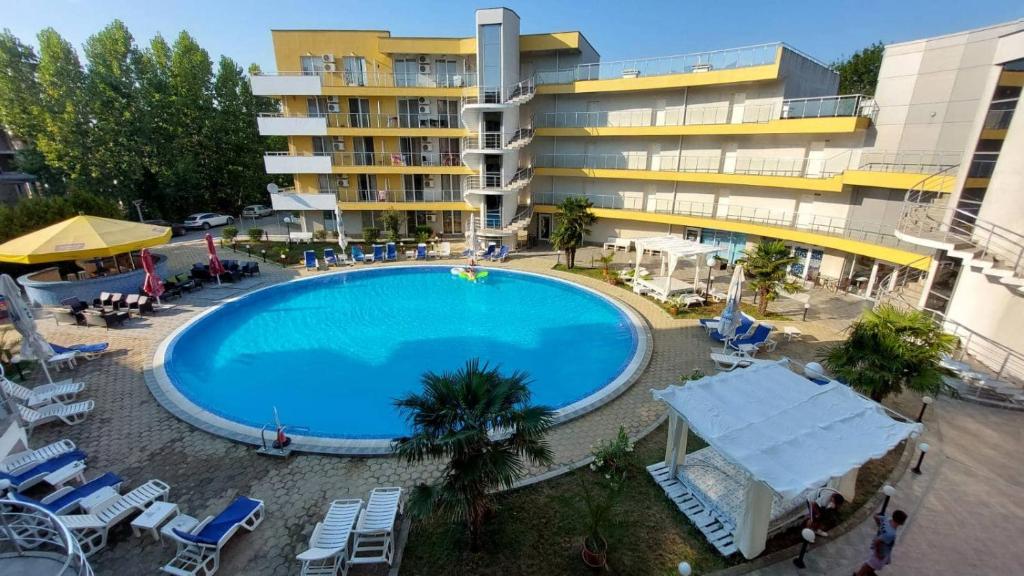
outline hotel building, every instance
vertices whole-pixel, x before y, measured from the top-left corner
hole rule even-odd
[[[396,37],[379,30],[274,30],[273,39],[278,72],[252,77],[253,93],[280,99],[280,112],[258,118],[261,134],[288,136],[288,150],[265,156],[268,174],[293,174],[296,188],[271,196],[275,209],[297,211],[305,230],[338,229],[356,240],[389,209],[401,212],[408,237],[424,226],[437,235],[462,237],[474,217],[480,235],[518,246],[548,241],[557,204],[567,196],[588,196],[598,217],[590,241],[670,233],[723,247],[721,254],[731,260],[762,237],[785,240],[799,260],[790,271],[796,277],[844,288],[873,299],[899,297],[957,319],[988,339],[1002,339],[997,324],[1008,308],[984,326],[972,325],[980,299],[958,305],[958,290],[1002,290],[996,299],[1021,312],[1020,258],[1009,273],[1004,264],[1024,243],[1020,214],[1021,165],[997,161],[1013,153],[1024,159],[1024,121],[1013,113],[1021,87],[1020,46],[1024,21],[887,47],[876,95],[838,94],[838,75],[816,59],[782,43],[619,61],[604,61],[580,31],[521,35],[519,15],[507,8],[476,10],[473,35],[461,38]],[[975,246],[974,234],[992,229],[1002,249]],[[1024,350],[1019,334],[1013,349]]]

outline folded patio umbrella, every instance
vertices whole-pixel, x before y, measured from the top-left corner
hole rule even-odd
[[[141,253],[142,266],[146,273],[143,287],[144,291],[150,296],[156,299],[156,303],[160,304],[160,297],[165,291],[162,280],[157,273],[152,255],[148,249],[143,249]]]
[[[208,233],[205,236],[209,258],[210,274],[214,275],[217,279],[218,285],[222,284],[221,283],[220,275],[224,273],[225,270],[217,254],[212,235]]]
[[[721,314],[717,329],[723,338],[727,346],[729,340],[733,339],[740,324],[742,319],[742,313],[740,307],[742,288],[745,278],[742,265],[736,265],[729,287],[725,306]]]

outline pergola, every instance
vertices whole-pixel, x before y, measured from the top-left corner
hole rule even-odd
[[[697,288],[700,277],[700,257],[720,251],[721,247],[700,243],[675,236],[668,236],[641,238],[635,240],[637,255],[634,273],[634,290],[647,290],[660,299],[665,300],[677,293]],[[645,281],[640,277],[641,257],[645,251],[658,252],[661,258],[659,275]],[[674,279],[673,275],[679,260],[685,258],[693,258],[696,262],[695,279],[693,285],[678,279]]]
[[[669,428],[665,462],[650,468],[653,476],[723,554],[739,551],[748,559],[761,554],[770,535],[800,521],[806,511],[806,499],[827,485],[852,501],[858,470],[867,461],[881,457],[912,433],[920,430],[922,425],[893,419],[882,406],[834,379],[820,385],[789,368],[787,358],[776,362],[757,363],[745,369],[724,373],[651,392],[668,407]],[[687,455],[687,435],[691,429],[710,445]]]

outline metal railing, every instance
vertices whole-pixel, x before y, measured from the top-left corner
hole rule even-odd
[[[845,238],[897,248],[918,253],[927,250],[912,243],[902,241],[894,236],[895,225],[883,223],[875,219],[863,219],[836,217],[775,209],[730,205],[713,202],[705,203],[646,197],[642,195],[600,195],[533,191],[532,196],[535,204],[558,204],[567,197],[585,196],[598,208],[622,209],[653,213],[710,218],[775,226]]]
[[[534,172],[534,168],[530,166],[519,168],[506,182],[500,174],[490,174],[467,176],[464,181],[464,189],[469,190],[494,189],[499,189],[504,190],[523,187],[531,182]]]
[[[872,98],[859,94],[849,95],[829,96],[789,99],[782,101],[781,118],[786,119],[865,116],[873,119],[877,112],[877,105]]]
[[[1024,382],[1024,355],[1006,346],[988,338],[955,321],[942,315],[941,322],[945,331],[959,338],[961,346],[954,356],[957,360],[963,360],[969,356],[993,371],[998,379],[1014,379],[1019,383]]]
[[[662,57],[653,57],[583,64],[566,69],[540,71],[536,73],[537,84],[564,84],[579,81],[642,77],[705,72],[713,70],[731,69],[771,64],[775,62],[781,43],[770,43],[743,47]]]
[[[93,571],[74,535],[52,514],[41,507],[28,503],[3,499],[0,503],[0,569],[7,563],[19,562],[18,557],[35,557],[50,558],[57,562],[63,561],[60,569],[48,573],[57,576],[93,576]],[[11,573],[20,573],[15,568]]]
[[[259,117],[270,118],[324,118],[328,127],[335,128],[463,128],[460,114],[420,114],[416,113],[406,114],[352,113],[332,112],[328,113],[261,113]]]
[[[350,73],[342,71],[280,71],[273,73],[262,72],[256,76],[318,76],[323,87],[343,87],[360,86],[383,87],[446,88],[461,88],[475,86],[477,77],[475,72],[469,71],[455,74],[441,73],[428,74],[414,73],[403,73],[368,71],[364,73]]]
[[[485,132],[472,134],[462,139],[462,150],[501,150],[507,140],[511,137],[511,133],[507,133],[499,132]]]
[[[858,169],[862,170],[882,172],[902,172],[928,174],[943,172],[961,162],[962,153],[953,151],[916,151],[912,150],[898,151],[870,150],[861,152]]]
[[[653,155],[643,152],[626,152],[618,154],[544,154],[537,156],[535,164],[538,168],[609,169],[701,173],[735,174],[819,178],[828,178],[842,172],[846,166],[846,161],[841,158],[846,152],[830,158],[743,157],[729,158],[722,156],[684,156],[668,153]]]
[[[487,87],[483,86],[479,87],[477,95],[465,97],[462,103],[463,107],[473,104],[513,104],[522,103],[531,98],[535,93],[535,77],[530,77],[504,89],[497,87]]]
[[[447,190],[425,189],[423,190],[343,190],[335,191],[339,201],[348,202],[391,203],[410,202],[455,202],[463,200],[462,190]]]
[[[332,166],[377,166],[400,167],[433,166],[440,166],[459,167],[463,166],[459,152],[329,152],[295,153],[284,151],[272,151],[264,153],[268,156],[294,156],[299,157],[326,156],[331,158]]]

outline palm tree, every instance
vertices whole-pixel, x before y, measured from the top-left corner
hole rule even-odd
[[[744,265],[744,271],[750,285],[757,295],[758,313],[763,316],[767,311],[768,304],[776,299],[781,291],[792,294],[799,290],[799,285],[787,279],[789,267],[798,260],[791,256],[789,248],[780,240],[761,240],[754,249],[743,251],[743,258],[737,261]]]
[[[590,200],[585,197],[570,196],[564,199],[558,206],[555,216],[556,226],[551,235],[551,241],[554,247],[565,252],[567,268],[572,269],[575,264],[575,257],[577,249],[583,246],[584,239],[590,232],[589,226],[598,219],[590,210],[593,206]]]
[[[544,436],[552,425],[553,412],[548,407],[531,405],[528,374],[518,371],[507,376],[474,358],[458,371],[439,374],[428,372],[422,376],[423,393],[411,393],[395,402],[396,406],[409,412],[408,418],[413,428],[413,435],[395,440],[394,451],[408,462],[417,462],[430,458],[447,458],[440,482],[435,485],[420,484],[410,493],[409,508],[414,514],[423,515],[436,512],[453,522],[465,522],[472,549],[478,550],[484,520],[493,508],[492,492],[497,489],[509,489],[526,470],[526,460],[538,465],[550,465],[553,455]]]
[[[928,315],[918,310],[903,309],[890,305],[882,305],[866,312],[848,328],[848,337],[842,342],[819,350],[819,356],[825,365],[836,377],[879,402],[891,394],[900,394],[904,387],[924,393],[938,393],[942,383],[939,361],[943,353],[950,353],[955,349],[957,341],[955,337],[942,331],[941,327]]]

